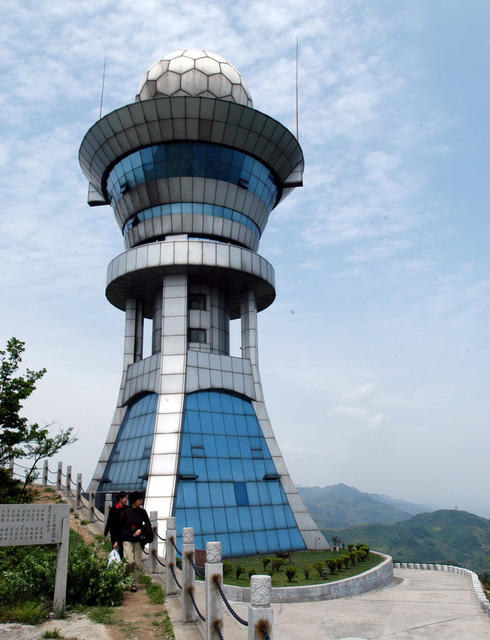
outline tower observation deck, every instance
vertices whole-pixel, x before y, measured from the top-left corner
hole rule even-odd
[[[288,473],[266,412],[258,365],[257,313],[271,305],[275,297],[274,267],[256,252],[270,213],[292,189],[302,185],[303,155],[297,139],[280,123],[253,108],[249,89],[237,69],[217,54],[200,50],[184,50],[167,55],[148,70],[138,89],[135,101],[97,120],[84,137],[79,154],[81,168],[89,183],[88,204],[94,206],[110,204],[123,235],[125,251],[108,264],[106,294],[109,302],[126,313],[123,370],[116,410],[90,486],[99,496],[124,490],[144,490],[146,509],[158,511],[160,521],[175,515],[178,530],[193,525],[198,548],[213,540],[221,541],[225,557],[299,549],[323,549],[329,546],[306,509]],[[234,318],[241,321],[241,357],[230,357],[229,324]],[[143,357],[143,319],[151,320],[151,355]]]

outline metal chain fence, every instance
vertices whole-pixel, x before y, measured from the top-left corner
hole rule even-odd
[[[248,626],[248,622],[240,617],[234,610],[231,606],[226,597],[223,591],[219,580],[217,576],[214,576],[213,580],[224,603],[230,613],[238,622],[244,626]]]
[[[192,603],[196,612],[201,620],[204,622],[206,621],[205,617],[202,615],[195,601],[194,594],[192,587],[191,586],[188,590]]]
[[[174,579],[177,585],[181,590],[182,588],[182,587],[178,580],[176,575],[175,572],[174,567],[171,563],[169,566],[169,567],[172,573]]]

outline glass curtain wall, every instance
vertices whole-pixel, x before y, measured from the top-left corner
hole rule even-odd
[[[129,491],[144,491],[146,487],[153,441],[158,395],[153,393],[143,395],[129,404],[105,469],[97,494],[97,505],[103,504],[105,492],[115,493],[122,490]]]
[[[179,461],[176,497],[174,511],[179,541],[183,526],[194,526],[196,547],[204,549],[207,541],[221,540],[224,555],[228,557],[306,548],[279,479],[251,402],[226,392],[218,391],[202,391],[186,395]]]

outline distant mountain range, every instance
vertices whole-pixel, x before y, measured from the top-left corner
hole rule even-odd
[[[434,511],[437,507],[430,505],[419,505],[380,494],[371,494],[362,492],[353,487],[341,483],[327,487],[299,487],[298,489],[308,509],[320,528],[343,528],[365,523],[380,524],[389,524],[408,519],[414,515],[429,511]]]
[[[460,510],[440,510],[434,512],[415,515],[409,519],[386,525],[359,525],[343,529],[323,529],[323,532],[330,541],[333,535],[340,537],[346,543],[362,541],[374,549],[391,555],[394,561],[449,564],[460,565],[480,573],[485,571],[490,572],[490,520]]]
[[[441,510],[432,505],[419,505],[378,494],[364,493],[343,483],[327,487],[300,487],[299,491],[313,518],[329,540],[334,536],[340,537],[346,544],[363,541],[373,549],[389,554],[397,561],[461,565],[481,573],[490,570],[490,520],[460,510]]]

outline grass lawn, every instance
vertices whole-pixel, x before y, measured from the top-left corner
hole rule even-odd
[[[365,561],[358,562],[332,574],[326,565],[326,561],[345,555],[346,551],[298,551],[291,553],[279,570],[274,570],[272,574],[272,586],[276,587],[309,585],[332,582],[360,574],[376,566],[384,561],[383,557],[371,552]],[[271,562],[278,559],[272,554],[260,556],[260,555],[229,559],[232,565],[232,571],[224,576],[224,583],[232,585],[249,586],[250,580],[248,571],[254,569],[257,574],[265,574],[270,572],[272,564],[268,563],[265,572],[262,561],[265,558],[270,558]],[[319,575],[313,565],[320,562],[327,575],[326,579]],[[296,568],[296,574],[290,583],[286,575],[286,570],[290,567]],[[236,568],[240,564],[246,571],[236,578]],[[304,571],[305,566],[310,568],[309,578],[305,578]]]

